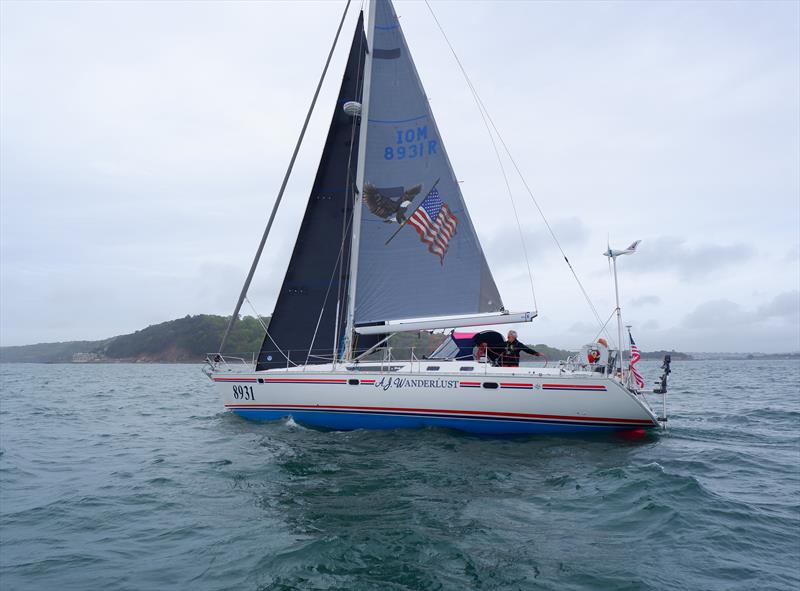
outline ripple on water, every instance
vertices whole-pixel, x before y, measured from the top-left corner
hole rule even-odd
[[[635,442],[614,438],[485,438],[445,430],[329,432],[306,428],[289,419],[272,423],[253,423],[221,411],[215,392],[194,366],[60,366],[0,365],[4,387],[0,401],[0,582],[4,589],[404,589],[676,589],[794,589],[800,586],[800,476],[797,472],[800,365],[784,362],[748,363],[699,362],[674,364],[670,431]],[[643,364],[648,375],[657,373],[656,364]]]

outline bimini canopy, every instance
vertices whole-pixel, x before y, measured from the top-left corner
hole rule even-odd
[[[495,331],[467,332],[461,332],[453,331],[448,337],[428,358],[433,359],[473,359],[473,351],[475,347],[483,344],[487,345],[487,357],[493,364],[500,356],[505,346],[505,342],[501,334]]]

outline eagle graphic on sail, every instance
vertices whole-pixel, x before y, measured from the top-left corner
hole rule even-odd
[[[381,218],[387,223],[392,223],[405,224],[406,218],[405,213],[415,197],[419,194],[422,188],[421,184],[416,185],[408,189],[403,189],[402,194],[398,198],[393,199],[381,193],[387,189],[379,189],[374,185],[366,183],[364,187],[364,193],[363,197],[364,201],[371,213]]]

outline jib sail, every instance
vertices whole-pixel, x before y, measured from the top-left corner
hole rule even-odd
[[[291,365],[329,361],[333,350],[335,335],[344,335],[345,306],[341,305],[337,316],[337,302],[347,299],[352,210],[360,119],[346,113],[342,106],[349,101],[360,101],[366,48],[362,17],[358,21],[343,79],[319,166],[291,258],[258,359],[257,370]]]

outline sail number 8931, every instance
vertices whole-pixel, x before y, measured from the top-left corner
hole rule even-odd
[[[254,400],[254,391],[252,386],[244,385],[233,385],[233,395],[234,399],[239,400]]]

